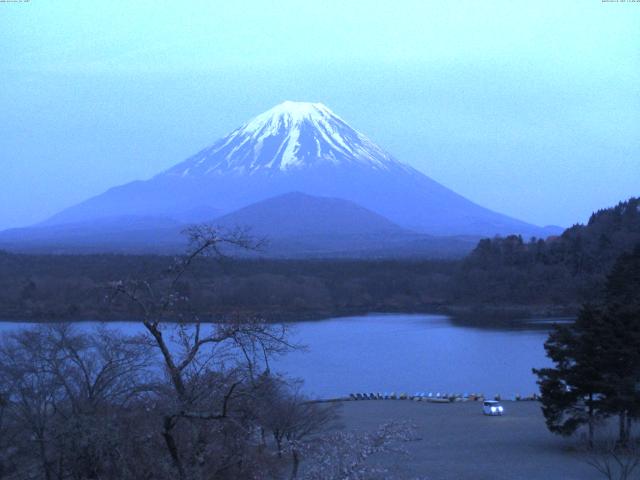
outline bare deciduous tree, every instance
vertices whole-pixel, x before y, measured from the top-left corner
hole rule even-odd
[[[160,351],[172,390],[164,389],[165,402],[162,424],[162,436],[179,479],[193,478],[201,473],[192,471],[196,464],[207,468],[230,468],[227,464],[236,456],[236,452],[226,452],[217,467],[213,467],[202,460],[202,452],[207,450],[207,432],[213,429],[235,429],[245,435],[253,435],[252,428],[245,420],[253,414],[245,409],[247,397],[257,394],[252,387],[255,378],[264,370],[269,371],[269,357],[283,353],[294,347],[288,343],[286,328],[281,325],[267,324],[257,317],[245,318],[238,316],[206,322],[191,307],[189,297],[179,291],[180,281],[189,274],[190,269],[199,257],[211,255],[224,259],[224,247],[253,250],[260,247],[244,230],[224,232],[209,226],[196,226],[188,230],[189,246],[187,254],[176,262],[167,274],[166,289],[162,292],[155,291],[148,282],[138,280],[117,282],[113,286],[113,295],[125,297],[138,306],[143,316],[143,324],[154,346]],[[191,446],[175,429],[181,424],[183,429],[195,430],[200,443]],[[203,422],[222,421],[224,425],[210,427]]]
[[[308,450],[305,443],[313,438],[317,438],[320,433],[336,427],[337,412],[335,405],[311,401],[300,392],[300,382],[290,381],[275,377],[268,377],[263,380],[262,393],[264,401],[260,405],[258,417],[261,427],[269,433],[275,444],[278,457],[282,458],[284,453],[290,454],[291,460],[291,479],[297,478],[298,473],[303,454]]]
[[[82,333],[79,328],[68,325],[49,325],[8,335],[0,347],[0,380],[5,390],[3,394],[7,427],[12,431],[14,457],[19,458],[13,468],[16,478],[64,478],[72,473],[80,478],[97,478],[96,470],[105,464],[103,455],[111,455],[113,451],[109,446],[117,443],[118,437],[110,428],[112,421],[140,399],[148,387],[143,380],[149,366],[150,355],[147,346],[103,328],[92,334]]]

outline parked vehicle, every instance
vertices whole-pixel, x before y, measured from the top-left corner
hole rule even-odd
[[[483,412],[485,415],[496,416],[500,416],[504,414],[504,409],[499,401],[492,400],[488,400],[483,402]]]

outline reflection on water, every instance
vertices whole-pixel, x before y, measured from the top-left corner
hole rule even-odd
[[[308,347],[303,351],[296,351],[278,359],[272,364],[273,369],[305,380],[305,391],[312,395],[325,398],[345,395],[351,392],[424,392],[461,393],[481,392],[488,395],[501,394],[509,397],[515,394],[529,395],[536,391],[535,379],[530,369],[549,365],[543,346],[548,330],[555,321],[566,322],[572,319],[547,319],[531,321],[531,329],[485,329],[460,325],[441,315],[411,314],[372,315],[292,323],[293,340]],[[117,322],[109,325],[130,334],[144,331],[139,322]],[[8,322],[0,324],[0,332],[28,326],[33,324]],[[95,322],[82,322],[82,328],[90,328]]]

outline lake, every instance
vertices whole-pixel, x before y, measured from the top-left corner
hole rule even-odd
[[[549,366],[543,346],[553,319],[534,320],[517,329],[486,329],[455,324],[447,316],[424,314],[370,314],[370,315],[291,323],[293,341],[307,346],[306,351],[296,351],[273,361],[273,369],[304,380],[304,390],[310,395],[325,398],[347,395],[352,392],[423,392],[500,394],[507,398],[517,394],[532,395],[537,389],[531,368]],[[118,322],[109,324],[128,333],[136,333],[143,329],[137,322]],[[0,323],[0,332],[32,325],[19,322]],[[88,327],[95,322],[82,322]]]

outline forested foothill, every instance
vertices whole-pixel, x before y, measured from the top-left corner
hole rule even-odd
[[[203,314],[211,317],[251,313],[259,314],[270,320],[291,320],[370,312],[417,311],[468,312],[484,311],[491,312],[504,311],[537,314],[577,313],[580,304],[598,297],[603,290],[606,276],[619,256],[632,250],[640,241],[640,199],[632,198],[613,207],[595,212],[586,225],[575,225],[556,237],[526,240],[518,235],[481,240],[471,254],[460,260],[414,258],[342,259],[202,259],[187,276],[181,278],[178,287]],[[142,313],[129,303],[111,299],[105,295],[105,286],[116,279],[142,278],[154,285],[161,285],[174,261],[173,257],[150,255],[32,255],[0,252],[0,316],[4,319],[58,320],[63,319],[139,319]]]

